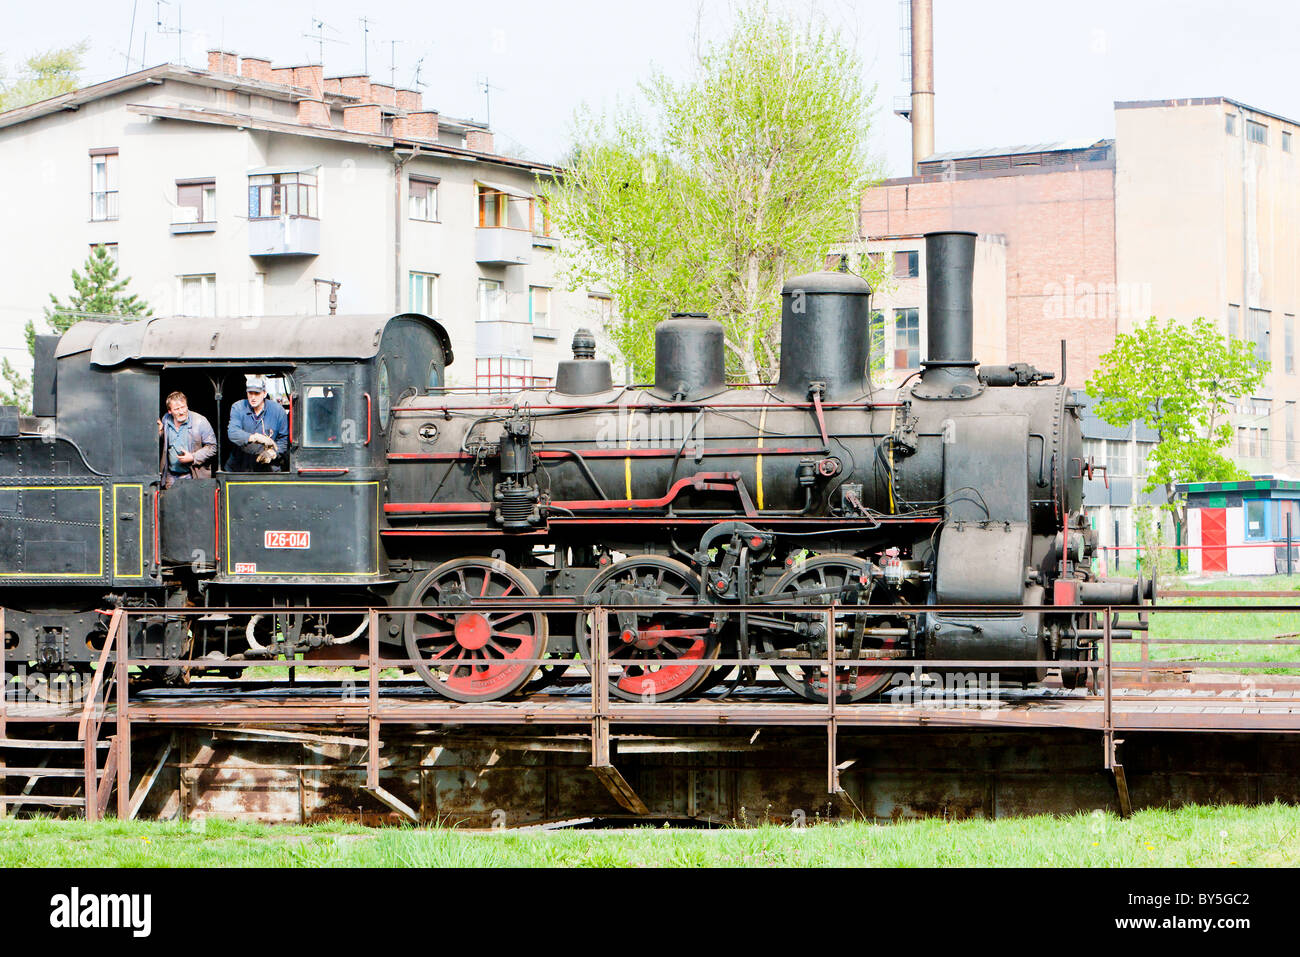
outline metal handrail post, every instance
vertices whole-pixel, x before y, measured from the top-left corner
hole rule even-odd
[[[367,657],[368,679],[368,704],[367,719],[368,741],[366,775],[368,788],[373,790],[379,787],[379,737],[380,723],[378,711],[379,672],[378,667],[379,652],[378,629],[378,611],[373,607],[368,610],[368,642]]]
[[[116,639],[115,679],[116,683],[116,720],[117,732],[115,745],[117,749],[116,776],[117,788],[117,818],[123,822],[130,817],[130,772],[131,750],[130,742],[128,657],[129,653],[128,628],[119,627]]]
[[[827,641],[829,673],[827,706],[828,793],[835,794],[840,791],[837,752],[837,730],[836,703],[838,684],[836,669],[835,638],[835,604],[833,600],[827,611]],[[854,684],[851,677],[850,688]]]
[[[1113,708],[1112,631],[1113,610],[1107,605],[1103,621],[1103,641],[1104,645],[1103,676],[1104,701],[1103,706],[1104,754],[1104,768],[1113,769]]]
[[[592,633],[593,665],[591,698],[592,746],[592,765],[597,768],[610,766],[609,731],[609,695],[607,667],[609,630],[607,616],[603,608],[598,605],[592,609],[593,627]]]

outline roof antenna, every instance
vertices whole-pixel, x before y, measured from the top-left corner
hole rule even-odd
[[[342,43],[346,42],[333,37],[326,37],[324,32],[328,29],[333,32],[338,32],[335,28],[319,18],[312,17],[312,29],[318,32],[314,34],[305,34],[301,36],[318,43],[318,62],[321,67],[323,77],[325,60],[324,54],[326,42]]]
[[[476,79],[476,84],[482,91],[485,97],[486,111],[486,126],[491,127],[490,101],[491,91],[496,90],[504,92],[504,89],[490,83],[490,79],[486,74]]]
[[[134,26],[136,15],[136,11],[138,4],[138,0],[133,0],[133,5],[129,36],[128,45],[125,57],[124,73],[130,73],[130,53],[133,46],[134,34]]]
[[[364,16],[357,19],[363,28],[363,71],[367,77],[369,77],[368,56],[369,43],[368,39],[369,31],[369,27],[377,22]]]
[[[396,75],[396,45],[402,41],[398,39],[390,40],[390,86],[396,87],[395,81]]]
[[[182,66],[186,66],[183,47],[183,36],[188,33],[183,27],[183,8],[177,3],[177,24],[175,28],[167,27],[162,22],[161,5],[172,5],[169,0],[156,0],[156,32],[163,35],[174,33],[177,37],[178,49],[178,63]]]

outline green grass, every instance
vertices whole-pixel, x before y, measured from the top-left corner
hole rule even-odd
[[[800,830],[772,826],[707,831],[642,827],[621,831],[469,832],[446,828],[373,830],[350,825],[270,826],[209,820],[203,823],[0,821],[0,866],[221,867],[378,867],[773,866],[1295,866],[1300,864],[1300,809],[1275,803],[1258,807],[1203,807],[1141,811],[1126,821],[1104,813],[948,822],[936,819],[887,825],[860,823],[815,825]]]
[[[1229,671],[1236,662],[1300,662],[1300,645],[1242,645],[1233,643],[1245,639],[1267,639],[1285,635],[1300,639],[1300,575],[1242,578],[1229,578],[1185,582],[1174,579],[1162,579],[1161,587],[1173,590],[1220,591],[1296,591],[1297,611],[1270,613],[1249,611],[1205,614],[1157,613],[1151,617],[1150,637],[1154,639],[1190,639],[1223,641],[1218,645],[1176,644],[1150,646],[1150,660],[1176,659],[1220,663]],[[1287,599],[1239,598],[1160,598],[1160,603],[1179,606],[1211,605],[1249,607],[1253,605],[1284,604]],[[1140,646],[1135,642],[1115,644],[1114,653],[1117,662],[1140,659]],[[1250,674],[1298,674],[1300,670],[1279,668],[1251,669]]]

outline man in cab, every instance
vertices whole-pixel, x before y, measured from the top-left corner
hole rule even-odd
[[[232,445],[232,451],[225,468],[232,471],[257,472],[281,471],[288,447],[289,433],[287,414],[277,402],[267,402],[267,382],[262,376],[246,376],[246,398],[238,401],[231,408],[227,436]]]

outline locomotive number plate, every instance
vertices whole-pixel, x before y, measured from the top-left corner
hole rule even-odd
[[[264,548],[269,549],[310,549],[310,531],[265,530],[264,535]]]

